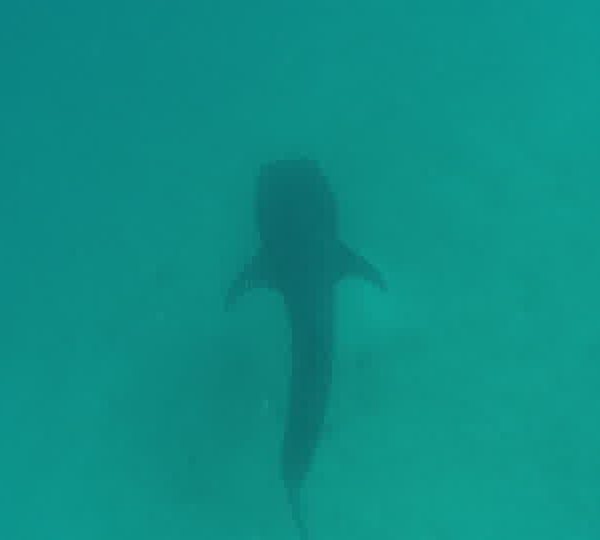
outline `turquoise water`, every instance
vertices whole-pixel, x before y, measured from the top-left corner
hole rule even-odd
[[[320,160],[338,195],[344,237],[384,271],[391,287],[387,295],[352,280],[340,285],[337,353],[329,426],[303,497],[313,539],[500,540],[584,540],[600,538],[600,252],[597,241],[600,228],[600,6],[592,1],[413,2],[330,0],[295,2],[75,2],[7,2],[0,9],[0,299],[0,538],[8,540],[205,539],[273,540],[296,537],[278,479],[278,460],[287,382],[287,329],[279,299],[267,293],[252,294],[231,315],[222,312],[223,291],[255,245],[251,198],[255,173],[261,162],[302,153]]]

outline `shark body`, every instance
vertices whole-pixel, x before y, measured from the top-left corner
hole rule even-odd
[[[337,212],[333,193],[317,162],[307,159],[292,159],[272,162],[263,166],[258,176],[256,198],[256,214],[260,243],[258,251],[232,283],[227,296],[227,305],[231,306],[243,293],[256,288],[269,288],[281,293],[289,319],[291,334],[291,371],[287,414],[281,454],[281,474],[293,517],[302,540],[307,540],[308,532],[300,510],[299,494],[321,437],[331,384],[335,321],[334,316],[335,285],[343,278],[352,275],[361,277],[384,289],[385,285],[382,276],[368,261],[347,247],[339,237]]]

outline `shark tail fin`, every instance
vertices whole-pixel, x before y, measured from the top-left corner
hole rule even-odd
[[[342,243],[340,257],[340,271],[341,269],[340,279],[346,277],[358,277],[364,279],[383,291],[387,290],[387,285],[380,271],[365,258]]]
[[[259,252],[248,262],[232,282],[227,292],[225,302],[225,308],[229,309],[247,292],[254,289],[269,287],[269,282],[263,255]]]
[[[296,490],[290,489],[292,490],[288,490],[288,500],[290,505],[292,517],[298,531],[299,539],[302,540],[308,540],[308,530],[305,523],[304,516],[302,515],[298,493]]]

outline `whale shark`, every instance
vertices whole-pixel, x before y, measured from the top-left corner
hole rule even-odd
[[[317,161],[303,157],[269,162],[260,167],[256,184],[255,212],[259,238],[259,248],[232,282],[226,294],[226,307],[231,308],[242,295],[254,289],[263,288],[274,290],[281,295],[288,318],[291,335],[291,366],[287,409],[281,452],[281,474],[292,517],[302,540],[308,540],[308,531],[300,505],[300,493],[322,435],[331,385],[335,321],[335,285],[345,277],[361,277],[384,291],[386,287],[382,274],[362,256],[347,246],[340,237],[336,204],[330,184]]]

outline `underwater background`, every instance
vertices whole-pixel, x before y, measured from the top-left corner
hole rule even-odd
[[[303,155],[318,159],[336,191],[343,237],[385,273],[390,290],[384,294],[354,279],[339,285],[337,354],[328,427],[303,494],[310,531],[316,539],[505,540],[600,539],[600,3],[533,0],[429,2],[330,0],[202,1],[111,0],[3,2],[0,11],[0,533],[2,540],[207,539],[273,540],[297,538],[280,484],[278,463],[289,369],[287,325],[279,297],[264,291],[248,295],[232,314],[223,310],[224,290],[256,245],[252,199],[256,172],[263,161]]]

